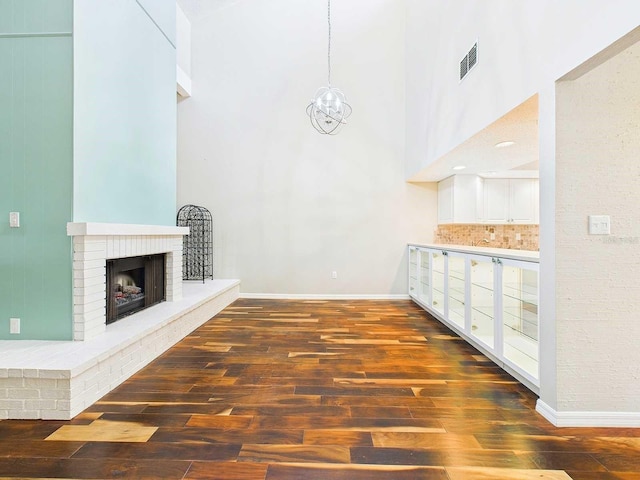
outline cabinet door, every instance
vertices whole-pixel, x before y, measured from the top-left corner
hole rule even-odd
[[[448,265],[447,278],[447,312],[446,317],[449,322],[464,330],[465,329],[466,309],[465,304],[466,292],[465,257],[451,252],[447,252]]]
[[[494,293],[495,285],[495,262],[493,258],[481,256],[472,256],[470,260],[470,304],[471,328],[470,335],[490,348],[495,348],[495,297]]]
[[[444,318],[445,306],[445,280],[446,258],[442,251],[430,251],[431,259],[431,297],[429,305],[432,309]]]
[[[484,207],[485,221],[489,223],[506,223],[509,218],[509,180],[503,179],[485,179],[484,184]]]
[[[536,201],[535,189],[537,185],[536,181],[532,179],[511,179],[509,182],[509,211],[508,222],[518,224],[535,223]]]
[[[419,248],[418,273],[418,300],[425,305],[429,305],[430,301],[430,259],[431,257],[429,251],[425,249]]]
[[[504,359],[523,372],[537,383],[539,376],[539,328],[538,305],[538,264],[506,260],[502,259],[501,264],[502,291],[501,300],[502,334],[502,354]]]
[[[443,180],[438,183],[438,223],[442,224],[453,223],[454,221],[454,177],[450,177],[444,180]]]
[[[418,251],[417,247],[410,246],[409,249],[408,281],[408,292],[410,296],[416,298],[418,293]]]

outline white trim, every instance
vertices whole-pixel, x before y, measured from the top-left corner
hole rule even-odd
[[[536,405],[536,411],[556,427],[620,427],[635,428],[640,427],[640,412],[602,412],[578,411],[558,412],[538,398]]]
[[[151,236],[168,235],[172,236],[179,235],[189,235],[189,227],[182,227],[158,225],[117,224],[107,223],[81,222],[69,222],[67,225],[67,236],[111,236],[115,235],[132,236],[146,235]]]
[[[191,96],[192,87],[192,83],[191,79],[187,73],[177,64],[176,80],[177,80],[176,85],[177,93],[182,97],[187,98]]]
[[[406,294],[290,294],[268,293],[240,293],[239,298],[248,299],[280,299],[303,300],[408,300],[411,298]]]

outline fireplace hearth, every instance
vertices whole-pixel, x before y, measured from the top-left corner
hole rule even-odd
[[[106,261],[107,287],[106,310],[106,323],[109,324],[165,300],[165,254],[141,256],[115,259]]]

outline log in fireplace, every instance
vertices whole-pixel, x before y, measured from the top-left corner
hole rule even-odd
[[[106,310],[106,323],[108,324],[165,300],[165,254],[153,255],[107,260],[106,265],[107,289]]]

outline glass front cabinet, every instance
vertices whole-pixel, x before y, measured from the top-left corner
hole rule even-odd
[[[479,254],[415,246],[409,246],[409,293],[412,299],[471,343],[534,389],[539,386],[539,370],[538,263]]]

